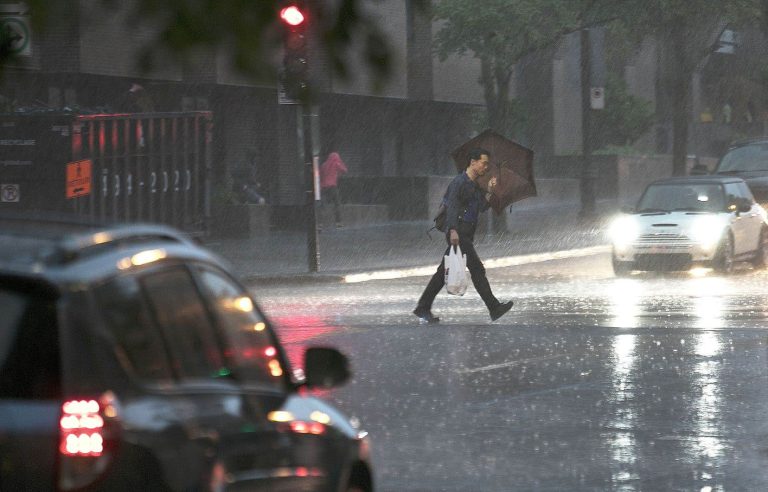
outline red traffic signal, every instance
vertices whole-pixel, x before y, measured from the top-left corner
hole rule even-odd
[[[279,12],[279,18],[282,25],[283,43],[283,62],[280,74],[280,83],[287,98],[296,101],[303,101],[308,98],[309,84],[309,74],[307,34],[307,18],[303,3],[298,0],[293,0],[292,3],[287,3]]]
[[[294,27],[298,27],[302,25],[305,21],[305,16],[301,10],[295,5],[291,5],[284,8],[280,10],[280,18],[283,22],[289,26]]]

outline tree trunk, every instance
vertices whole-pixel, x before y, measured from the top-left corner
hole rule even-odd
[[[679,82],[673,90],[674,100],[672,135],[673,140],[672,144],[672,172],[673,176],[683,176],[687,174],[687,168],[688,124],[688,109],[689,105],[687,104],[688,92],[685,82]]]
[[[690,64],[686,62],[686,51],[684,35],[684,30],[680,28],[673,31],[672,56],[667,59],[672,61],[673,66],[669,68],[672,75],[672,104],[673,108],[672,121],[672,176],[683,176],[687,174],[687,151],[688,141],[690,85],[692,74],[689,68]]]
[[[506,74],[486,59],[481,59],[481,79],[488,118],[490,128],[504,135],[507,124],[509,104],[508,100],[510,75]],[[505,212],[497,215],[492,210],[489,215],[490,228],[494,234],[504,233],[508,231]]]

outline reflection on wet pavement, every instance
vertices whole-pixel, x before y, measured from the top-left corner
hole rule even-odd
[[[681,275],[642,275],[616,280],[603,258],[498,270],[490,282],[498,292],[514,293],[515,309],[499,322],[491,323],[474,290],[461,298],[439,296],[434,308],[444,321],[439,326],[419,326],[410,314],[425,278],[314,288],[277,287],[264,298],[263,307],[276,318],[313,314],[323,321],[303,328],[288,323],[277,330],[293,344],[332,343],[350,356],[355,376],[351,383],[328,396],[362,420],[373,438],[380,491],[630,490],[768,490],[768,358],[765,329],[768,298],[767,273],[749,270],[730,277]],[[285,310],[284,299],[302,299]],[[290,332],[304,333],[291,340]]]

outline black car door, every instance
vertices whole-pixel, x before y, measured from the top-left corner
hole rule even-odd
[[[138,275],[122,275],[96,287],[94,293],[97,308],[114,351],[130,382],[126,387],[118,383],[120,379],[112,375],[109,382],[119,398],[123,425],[120,459],[132,463],[120,463],[128,476],[136,475],[136,467],[144,470],[148,482],[157,486],[162,483],[172,490],[188,490],[198,488],[209,481],[218,443],[201,415],[211,411],[206,408],[226,398],[226,389],[233,398],[232,383],[217,381],[222,357],[216,357],[218,347],[211,340],[213,335],[210,323],[205,317],[205,309],[188,272],[179,266],[163,266],[146,270]]]
[[[243,400],[248,411],[248,428],[242,432],[228,435],[222,447],[227,455],[227,473],[246,490],[296,491],[311,490],[326,490],[331,474],[323,465],[324,436],[319,435],[318,430],[324,427],[317,423],[300,421],[282,407],[291,390],[287,364],[277,339],[247,292],[224,272],[207,265],[201,265],[196,269],[202,290],[207,297],[223,339],[227,365],[233,368],[236,379],[241,383]]]
[[[178,452],[172,453],[167,460],[174,465],[169,471],[176,479],[176,483],[195,477],[194,489],[204,486],[214,488],[225,485],[226,477],[222,474],[222,437],[242,429],[244,424],[242,402],[237,385],[233,382],[231,369],[226,365],[210,314],[188,268],[180,264],[142,275],[141,282],[156,323],[160,327],[171,361],[176,383],[172,391],[177,400],[178,418],[184,425],[185,448],[194,451],[185,456]]]

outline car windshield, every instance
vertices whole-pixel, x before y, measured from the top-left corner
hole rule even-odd
[[[741,171],[753,171],[768,170],[768,143],[764,144],[754,144],[736,148],[726,153],[719,164],[717,170],[718,173]]]
[[[664,211],[692,211],[717,212],[725,209],[725,204],[722,186],[715,184],[660,184],[649,186],[637,205],[637,212]]]

